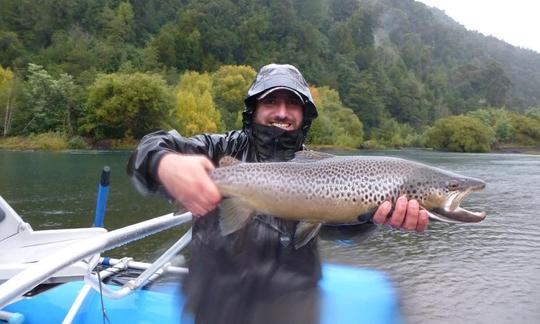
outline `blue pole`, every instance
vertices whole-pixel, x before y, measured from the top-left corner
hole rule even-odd
[[[96,205],[96,210],[94,223],[94,227],[104,227],[104,219],[108,193],[109,189],[110,168],[109,166],[105,166],[102,171],[100,181],[98,188],[98,193]]]

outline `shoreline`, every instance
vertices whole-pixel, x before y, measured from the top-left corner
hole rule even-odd
[[[139,142],[138,140],[128,138],[120,139],[107,139],[97,140],[92,138],[76,136],[69,138],[61,134],[53,133],[42,133],[42,134],[23,136],[5,137],[0,137],[0,150],[21,151],[46,151],[57,152],[75,150],[83,150],[94,151],[99,150],[103,151],[128,150],[134,150]]]
[[[540,145],[534,146],[505,145],[501,145],[501,146],[496,147],[489,153],[517,154],[540,155]]]
[[[73,143],[73,139],[69,140],[64,137],[49,133],[47,134],[10,137],[6,138],[0,137],[0,150],[15,151],[49,151],[56,152],[77,150],[86,151],[107,151],[134,150],[139,142],[139,140],[133,139],[109,139],[97,140],[90,138],[77,137],[76,143]],[[517,154],[540,155],[540,145],[529,146],[504,144],[494,147],[491,151],[485,153]],[[338,151],[342,152],[351,151],[370,151],[363,149],[325,145],[306,145],[309,150],[318,150],[326,152]],[[382,151],[389,150],[405,150],[409,149],[434,150],[430,148],[416,147],[412,148],[393,148],[381,149]]]

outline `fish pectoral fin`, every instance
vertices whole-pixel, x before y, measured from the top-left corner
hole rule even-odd
[[[319,232],[321,228],[322,224],[320,223],[315,223],[301,222],[297,225],[294,237],[294,248],[298,249],[304,246],[316,236]]]
[[[220,228],[222,235],[228,235],[237,231],[244,227],[250,220],[254,216],[255,212],[254,210],[248,207],[243,203],[241,199],[237,198],[224,198],[220,204],[220,218],[219,222]]]
[[[378,208],[373,208],[365,213],[358,216],[357,215],[357,220],[358,224],[361,224],[371,222],[373,221],[373,218]],[[391,215],[390,211],[387,215]]]
[[[242,163],[241,161],[233,157],[229,156],[225,156],[219,160],[219,167],[224,167],[233,166],[237,164]]]
[[[315,162],[326,159],[335,157],[337,156],[327,153],[310,150],[302,150],[304,151],[299,151],[295,153],[295,157],[290,162],[302,163],[306,163]]]

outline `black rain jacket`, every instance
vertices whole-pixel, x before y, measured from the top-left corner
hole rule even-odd
[[[189,273],[183,286],[189,309],[194,312],[197,323],[246,323],[275,321],[275,314],[283,314],[282,322],[313,322],[310,316],[318,312],[296,312],[293,300],[312,305],[317,293],[306,295],[305,291],[314,291],[321,276],[321,267],[315,239],[300,249],[295,249],[292,242],[297,222],[284,220],[265,215],[257,215],[244,229],[226,236],[220,233],[218,211],[216,210],[203,217],[194,219],[192,241],[190,245]],[[185,138],[175,131],[166,132],[160,131],[145,136],[131,157],[128,166],[128,172],[136,188],[143,193],[156,193],[169,196],[157,180],[156,170],[161,157],[168,152],[177,152],[185,154],[202,154],[208,156],[216,166],[222,157],[231,156],[245,162],[287,161],[293,158],[295,152],[302,149],[304,138],[312,121],[317,115],[307,84],[295,68],[287,65],[271,65],[262,68],[248,93],[244,115],[244,127],[242,131],[233,131],[222,134],[206,134]],[[297,131],[287,132],[278,128],[252,124],[252,117],[256,95],[270,88],[282,85],[292,88],[300,92],[306,101],[303,126]],[[258,303],[257,300],[278,300],[279,310],[274,311],[264,303]],[[282,296],[293,296],[289,302]],[[286,312],[285,303],[292,312]]]
[[[220,232],[218,211],[214,211],[204,217],[194,219],[193,228],[193,237],[190,247],[190,271],[183,286],[190,310],[194,312],[198,323],[251,323],[238,316],[247,314],[243,311],[250,308],[253,301],[262,298],[272,298],[316,287],[321,275],[321,267],[315,239],[300,249],[295,249],[292,243],[297,222],[278,219],[267,215],[259,215],[242,230],[224,237]],[[128,165],[128,171],[136,187],[144,192],[149,192],[167,194],[157,181],[156,170],[159,158],[168,152],[203,154],[209,156],[216,166],[221,157],[228,155],[247,162],[262,161],[261,157],[254,149],[255,144],[248,137],[244,131],[232,131],[225,134],[200,135],[185,139],[175,131],[167,132],[160,131],[145,136],[132,156]],[[276,137],[277,142],[269,146],[269,151],[278,150],[282,146]],[[267,156],[283,156],[283,152],[275,155],[268,152]],[[243,309],[241,313],[231,312],[232,309]],[[285,158],[291,159],[294,152],[290,152]]]

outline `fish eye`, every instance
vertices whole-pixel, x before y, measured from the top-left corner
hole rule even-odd
[[[454,180],[447,182],[447,188],[451,190],[455,190],[459,188],[459,182],[455,180]]]

